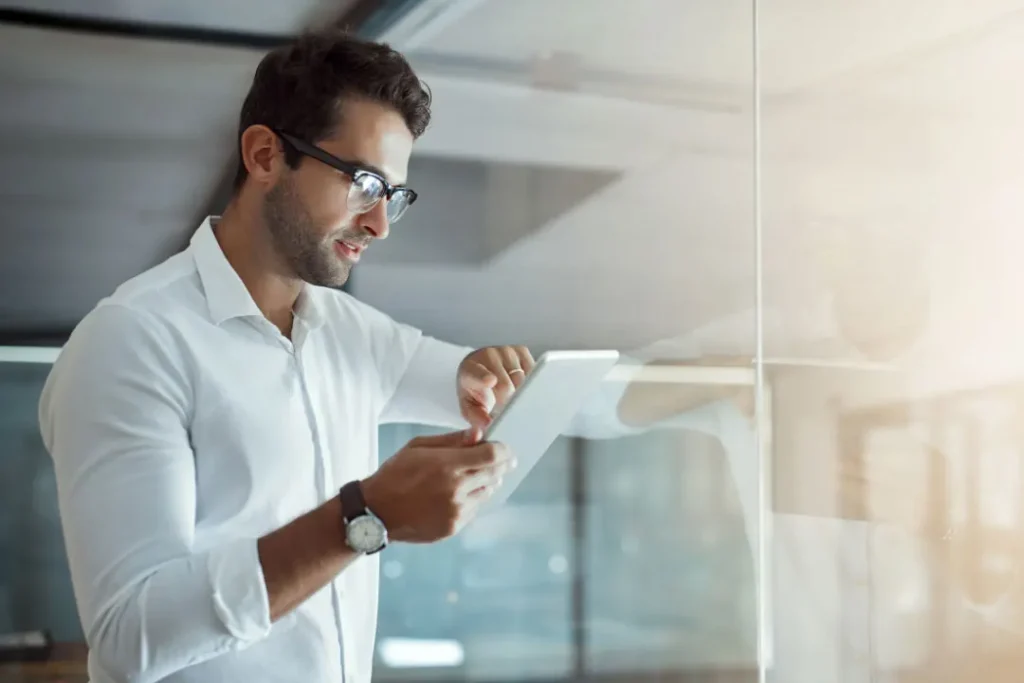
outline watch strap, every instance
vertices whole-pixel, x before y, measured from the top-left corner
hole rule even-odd
[[[341,487],[339,494],[343,517],[347,524],[357,518],[365,515],[368,513],[362,490],[360,481],[356,480],[348,483]]]

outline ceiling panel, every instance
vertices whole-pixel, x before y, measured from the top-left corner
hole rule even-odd
[[[602,192],[618,175],[613,172],[573,168],[433,158],[414,156],[409,171],[410,184],[420,193],[416,205],[393,231],[394,237],[372,246],[364,260],[368,263],[445,265],[454,268],[480,267],[531,236],[590,197]]]
[[[578,57],[581,78],[607,79],[616,74],[626,81],[655,77],[674,79],[676,88],[732,87],[740,97],[749,98],[753,72],[753,14],[750,0],[524,0],[485,0],[417,48],[419,54],[457,57],[465,62],[524,68],[554,51]],[[760,59],[765,68],[764,81],[774,93],[821,85],[834,78],[856,76],[860,69],[887,66],[894,60],[914,57],[945,41],[965,37],[1019,12],[1019,0],[979,0],[972,2],[921,0],[867,0],[843,3],[809,0],[775,0],[759,14]]]
[[[865,240],[882,251],[927,243],[929,258],[963,261],[983,251],[979,229],[1015,231],[1022,163],[1024,142],[1019,123],[1024,103],[1017,81],[1024,68],[1024,18],[1021,1],[937,2],[915,0],[816,3],[811,1],[775,0],[763,21],[762,218],[773,234],[764,246],[762,275],[776,296],[804,297],[816,274],[810,266],[806,282],[793,276],[793,262],[828,264],[831,253],[848,247],[843,235],[868,235],[865,224],[883,236]],[[655,339],[681,318],[702,320],[750,305],[754,293],[753,156],[738,144],[729,160],[720,138],[743,142],[752,120],[748,112],[706,138],[704,150],[667,154],[660,164],[633,167],[618,181],[507,251],[488,267],[470,271],[408,269],[367,263],[355,281],[355,291],[373,304],[433,331],[479,344],[516,337],[542,345],[630,345]],[[453,54],[484,69],[492,63],[505,75],[545,50],[576,50],[587,63],[611,70],[673,69],[685,79],[724,77],[741,66],[712,65],[710,71],[687,51],[710,50],[699,36],[672,48],[664,38],[670,15],[650,11],[655,4],[683,14],[701,2],[629,3],[647,16],[649,40],[622,3],[609,0],[517,3],[514,11],[499,0],[490,0],[427,45],[434,54]],[[607,27],[589,43],[577,31],[583,5],[601,8],[619,40],[605,40]],[[669,64],[643,51],[652,44],[681,56]],[[662,126],[640,125],[636,145],[661,134]],[[477,295],[456,308],[443,305],[460,291]],[[606,130],[624,137],[633,119],[622,117],[617,129],[612,121]],[[712,21],[706,24],[709,42],[724,28]],[[1006,192],[1006,202],[992,202],[994,189]],[[585,128],[591,117],[580,111],[578,128]],[[870,247],[858,252],[870,264],[874,255]],[[929,244],[937,233],[949,238],[942,244]],[[990,214],[990,225],[979,225],[978,217]],[[620,330],[608,322],[625,321]]]
[[[284,2],[267,0],[143,0],[0,0],[0,8],[52,12],[75,17],[168,26],[179,26],[246,33],[274,35],[290,34],[298,27],[326,18],[339,16],[346,4],[352,4],[344,0],[291,0]]]
[[[723,83],[750,82],[752,22],[751,3],[745,0],[692,1],[688,0],[517,0],[486,0],[425,43],[419,51],[524,64],[553,50],[578,55],[589,68],[625,74],[659,74]]]

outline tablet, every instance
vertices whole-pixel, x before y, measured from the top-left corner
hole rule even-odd
[[[618,351],[554,351],[543,354],[525,380],[485,432],[484,440],[504,443],[509,448],[518,462],[517,468],[505,475],[503,484],[482,507],[481,512],[488,511],[501,505],[522,482],[559,435],[565,431],[572,420],[616,364],[619,357]]]

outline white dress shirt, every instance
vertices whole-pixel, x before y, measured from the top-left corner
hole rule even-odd
[[[376,557],[362,558],[286,617],[271,624],[267,591],[257,553],[257,539],[333,497],[343,483],[369,475],[378,465],[377,430],[381,422],[398,421],[462,427],[454,384],[458,364],[470,350],[433,340],[338,291],[307,285],[296,307],[292,342],[283,336],[261,313],[218,245],[210,218],[198,229],[188,249],[120,287],[80,323],[56,362],[43,393],[39,412],[43,439],[55,463],[61,516],[79,613],[90,649],[89,674],[94,683],[166,681],[182,682],[293,681],[368,683],[371,675],[377,612],[378,566]]]

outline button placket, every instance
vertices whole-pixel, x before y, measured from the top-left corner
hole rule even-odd
[[[327,499],[330,495],[326,488],[331,475],[330,466],[317,424],[317,416],[306,376],[304,357],[310,353],[309,341],[300,331],[295,335],[298,341],[292,354],[299,380],[316,459],[315,468],[315,486],[320,499]],[[339,590],[335,581],[331,581],[331,594],[340,651],[340,663],[343,683],[348,679],[345,661],[346,658]]]

